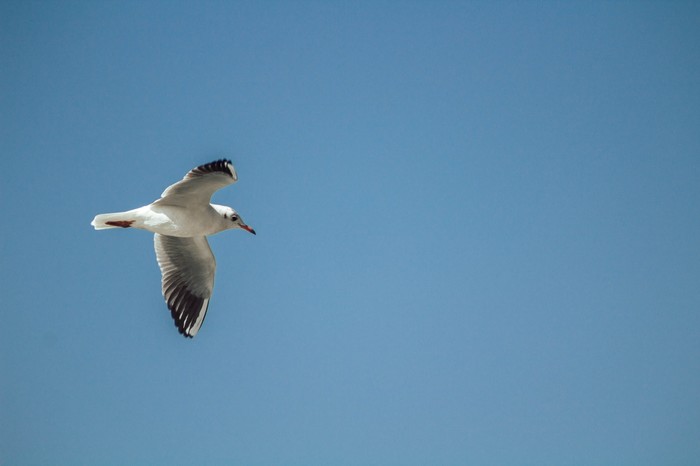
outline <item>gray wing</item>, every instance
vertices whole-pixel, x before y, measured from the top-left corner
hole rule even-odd
[[[208,205],[214,192],[237,181],[237,174],[233,165],[229,160],[222,159],[206,164],[197,167],[189,171],[182,180],[170,186],[161,194],[161,198],[154,202],[154,204],[182,206],[188,206],[200,204]]]
[[[197,334],[204,320],[213,289],[216,264],[212,251],[205,236],[197,237],[175,237],[155,234],[154,239],[156,257],[162,273],[162,292],[171,314],[180,333],[187,337],[192,338]]]

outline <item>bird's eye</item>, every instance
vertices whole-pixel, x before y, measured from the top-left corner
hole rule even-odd
[[[238,218],[236,215],[232,215],[231,220],[235,222],[236,220],[237,222]]]

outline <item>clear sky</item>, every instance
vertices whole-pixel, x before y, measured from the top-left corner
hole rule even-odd
[[[175,2],[5,2],[0,3],[1,303],[0,463],[4,465],[234,465],[689,465],[700,464],[700,6],[695,2]],[[213,201],[235,207],[258,234],[230,231],[209,238],[218,262],[215,290],[206,321],[194,341],[179,336],[163,301],[151,233],[135,230],[94,231],[89,224],[95,214],[129,209],[150,203],[191,168],[221,157],[233,159],[240,182],[216,194]]]

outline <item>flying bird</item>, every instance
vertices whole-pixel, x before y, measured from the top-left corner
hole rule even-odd
[[[196,167],[188,172],[182,180],[170,186],[162,193],[161,198],[148,205],[123,212],[96,215],[91,224],[97,230],[113,228],[139,228],[155,233],[154,238],[156,256],[162,275],[162,293],[179,332],[190,339],[197,334],[204,320],[213,290],[216,262],[206,237],[225,230],[242,229],[254,234],[254,230],[246,224],[238,213],[230,207],[209,203],[214,192],[237,181],[237,174],[230,160],[223,159]]]

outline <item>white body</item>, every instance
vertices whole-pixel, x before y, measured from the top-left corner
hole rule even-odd
[[[130,228],[137,228],[168,236],[184,237],[207,236],[229,229],[239,227],[231,221],[229,212],[233,212],[232,208],[213,204],[189,207],[165,205],[160,205],[157,201],[149,205],[123,212],[104,214],[97,215],[91,224],[98,230],[113,228],[119,228],[119,226],[106,224],[109,222],[118,222],[133,221]]]

